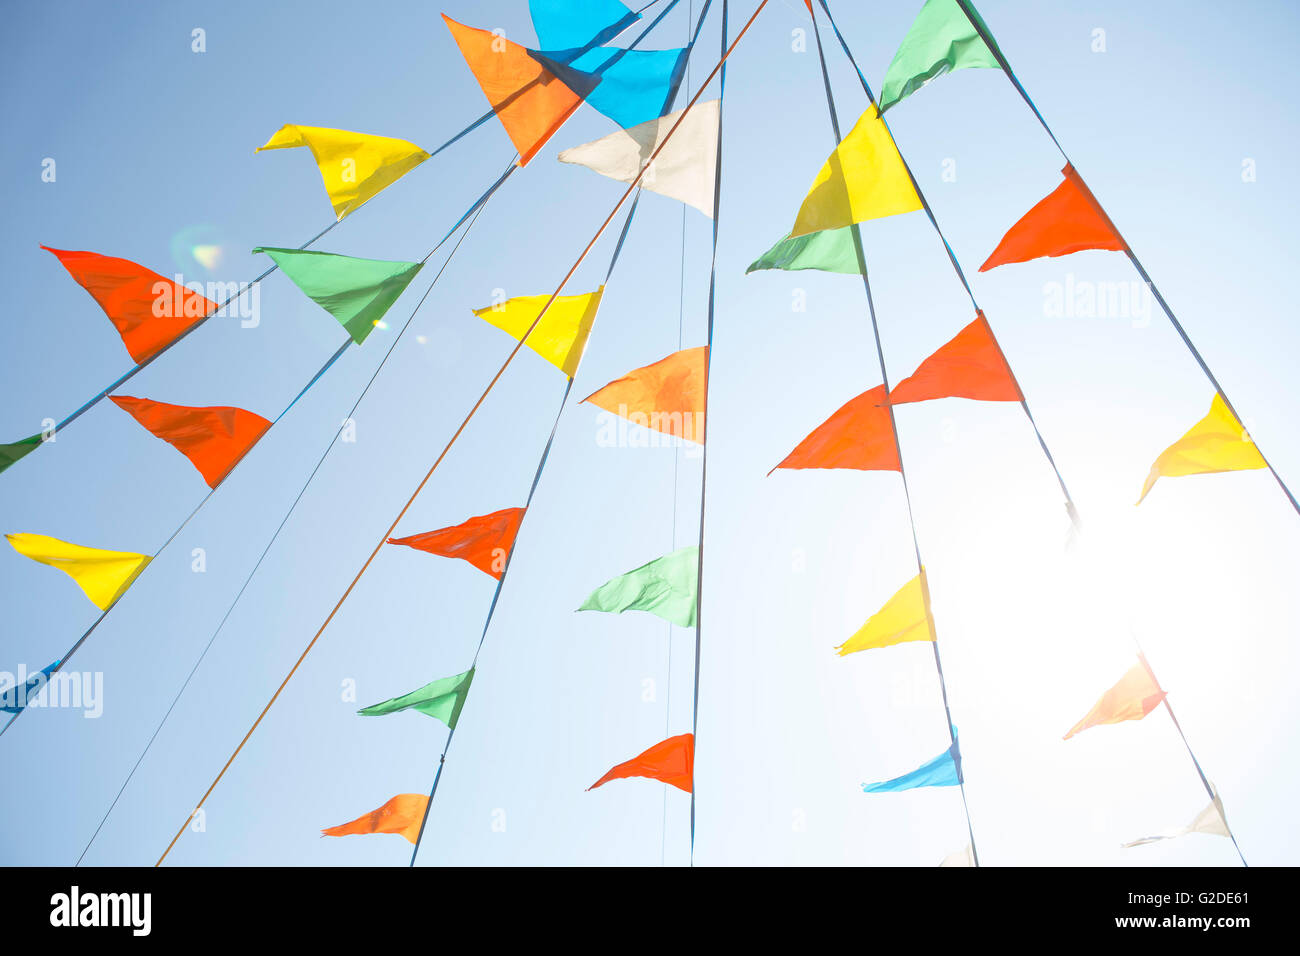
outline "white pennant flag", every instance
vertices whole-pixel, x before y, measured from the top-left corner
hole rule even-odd
[[[1192,833],[1201,833],[1226,837],[1230,836],[1222,804],[1216,790],[1212,802],[1202,810],[1188,826],[1178,828],[1122,844],[1122,848],[1129,848],[1177,838]]]
[[[939,864],[939,867],[975,867],[974,857],[971,846],[968,844],[960,850],[952,853],[945,857],[943,861]]]
[[[684,202],[712,218],[716,184],[715,180],[720,120],[720,100],[715,99],[694,105],[640,181],[643,188]],[[562,151],[557,158],[562,162],[584,166],[612,179],[630,184],[685,111],[678,111],[651,121],[613,133],[598,140]]]

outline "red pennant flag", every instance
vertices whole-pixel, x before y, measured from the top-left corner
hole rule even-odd
[[[216,311],[218,305],[200,294],[128,260],[82,251],[69,251],[40,246],[56,256],[71,275],[98,303],[118,331],[126,348],[137,364],[142,363],[167,346],[198,321]]]
[[[693,734],[689,733],[669,738],[653,746],[634,758],[612,768],[587,790],[594,789],[613,779],[636,777],[644,777],[661,781],[689,793],[692,789],[694,746]]]
[[[468,519],[460,525],[400,538],[389,538],[388,543],[408,546],[431,554],[462,559],[496,579],[500,579],[525,512],[525,508],[508,508],[493,513]]]
[[[888,398],[894,405],[951,397],[988,401],[1020,401],[1022,397],[1015,379],[988,325],[981,310],[975,320],[924,361],[911,376],[896,385]]]
[[[126,396],[110,396],[112,401],[135,418],[137,422],[157,437],[171,444],[191,461],[210,487],[215,488],[260,438],[272,423],[258,415],[240,408],[220,406],[212,407],[194,407],[174,405]]]
[[[983,272],[1004,264],[1027,261],[1041,257],[1056,257],[1091,249],[1115,251],[1126,251],[1126,245],[1102,208],[1078,174],[1068,163],[1062,172],[1065,179],[1059,187],[1036,205],[1011,228],[979,271]]]
[[[774,469],[844,469],[901,471],[885,390],[882,385],[871,389],[847,403],[808,436]]]
[[[1063,739],[1067,739],[1091,727],[1144,718],[1164,700],[1166,693],[1158,685],[1143,656],[1139,654],[1139,663],[1135,665],[1113,686],[1100,697],[1089,712],[1067,732]]]

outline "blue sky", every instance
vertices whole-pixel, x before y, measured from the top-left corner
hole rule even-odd
[[[1253,865],[1290,863],[1300,842],[1289,797],[1294,788],[1297,519],[1266,472],[1162,480],[1141,508],[1132,507],[1153,458],[1207,410],[1212,391],[1159,311],[1122,317],[1050,316],[1048,285],[1135,280],[1123,256],[1094,252],[999,269],[971,280],[1085,517],[1085,547],[1068,556],[1059,490],[1018,407],[950,400],[900,409],[899,424],[982,861],[994,865],[1232,864],[1228,841],[1203,836],[1122,852],[1118,843],[1192,820],[1206,798],[1166,715],[1059,738],[1132,662],[1131,631],[1141,639]],[[726,98],[697,761],[697,863],[933,865],[966,842],[960,799],[951,789],[864,796],[857,785],[906,772],[942,750],[946,736],[929,647],[908,645],[837,659],[833,650],[915,572],[900,483],[893,473],[765,473],[835,408],[880,380],[860,283],[851,276],[743,271],[786,230],[832,142],[815,54],[791,49],[808,16],[798,0],[772,0],[731,60]],[[484,112],[484,101],[438,14],[533,43],[525,3],[444,3],[27,4],[14,9],[0,44],[8,308],[0,329],[0,436],[12,441],[69,412],[131,364],[109,322],[40,244],[102,252],[203,282],[251,279],[266,267],[254,245],[298,246],[333,217],[305,152],[253,153],[285,122],[345,128],[437,145]],[[576,401],[566,410],[466,706],[421,851],[422,864],[678,864],[687,860],[687,796],[641,779],[583,791],[609,767],[690,726],[693,634],[648,616],[573,613],[604,580],[692,540],[698,523],[699,457],[661,447],[601,447],[599,412]],[[1248,14],[1207,4],[987,0],[979,9],[1063,143],[1189,330],[1279,472],[1300,483],[1294,328],[1281,288],[1292,268],[1297,126],[1289,98],[1294,7],[1261,1]],[[151,864],[161,852],[513,343],[470,313],[494,297],[551,292],[624,188],[554,157],[615,127],[585,108],[492,201],[358,411],[357,440],[333,451],[85,859],[90,864]],[[178,864],[404,865],[410,846],[393,835],[322,839],[318,830],[430,785],[446,729],[419,714],[360,719],[354,710],[467,667],[494,583],[466,564],[390,547],[377,560],[208,803],[207,832],[186,834],[168,859]],[[0,797],[0,862],[72,864],[285,510],[432,275],[425,272],[361,349],[353,349],[263,441],[115,609],[73,662],[104,677],[104,714],[34,709],[0,743],[13,782]],[[1060,155],[999,71],[971,70],[940,79],[888,113],[895,135],[969,275],[1020,215],[1059,183]],[[106,401],[0,480],[0,525],[102,547],[153,552],[207,491],[188,462]],[[694,211],[678,203],[645,195],[574,386],[575,401],[629,370],[704,341],[710,222]],[[257,328],[215,319],[130,382],[125,393],[184,405],[234,404],[273,418],[342,341],[339,326],[278,273],[262,285]],[[414,534],[522,502],[564,386],[553,367],[522,353],[400,527]],[[316,248],[372,258],[420,259],[514,152],[495,122],[423,165],[343,222]],[[866,224],[864,234],[890,375],[899,379],[972,318],[929,222],[913,213]],[[12,554],[0,555],[3,667],[44,667],[97,613],[64,576]],[[920,3],[831,6],[876,87]],[[866,105],[850,69],[833,46],[827,51],[845,129]],[[613,234],[575,276],[570,293],[600,284]],[[680,46],[689,27],[683,2],[647,45]],[[692,63],[696,83],[716,61],[716,11]],[[195,242],[222,247],[211,272],[185,253]],[[206,30],[206,53],[191,52],[193,28]],[[734,3],[733,32],[756,4]]]

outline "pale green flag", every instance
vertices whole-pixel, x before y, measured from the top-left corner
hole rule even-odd
[[[609,581],[593,592],[578,610],[594,610],[617,613],[629,610],[647,611],[680,626],[689,627],[696,623],[699,563],[698,546],[689,546],[673,552]]]
[[[450,677],[436,680],[412,692],[359,710],[358,714],[366,716],[380,716],[411,709],[435,718],[446,724],[449,728],[454,729],[468,693],[474,672],[472,667],[469,671]]]
[[[421,269],[422,263],[366,259],[322,252],[259,246],[252,251],[266,253],[300,289],[339,321],[357,344],[361,344]]]
[[[763,270],[783,270],[787,271],[818,270],[843,274],[861,274],[854,243],[851,225],[783,239],[747,268],[746,274]]]
[[[982,67],[999,68],[998,60],[983,40],[956,0],[927,0],[898,50],[887,72],[881,88],[880,107],[882,113],[941,74],[960,69]],[[987,34],[991,34],[972,5],[970,9]]]

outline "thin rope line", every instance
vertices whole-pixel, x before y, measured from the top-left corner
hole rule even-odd
[[[909,487],[892,402],[885,405],[888,412],[906,503],[927,621],[933,637],[932,646],[942,697],[950,743],[967,823],[973,861],[978,868],[979,861],[966,794],[959,747],[951,713],[939,649],[938,633],[931,606],[929,591],[917,533]],[[860,229],[856,222],[851,225],[855,250],[863,281],[880,370],[886,394],[890,392],[889,378],[868,273]],[[837,149],[841,139],[840,129],[819,29],[814,15],[813,24],[829,111]]]
[[[160,865],[183,833],[194,813],[200,809],[264,718],[356,586],[398,524],[405,515],[497,383],[582,263],[627,199],[639,185],[646,171],[670,140],[695,104],[698,92],[633,180],[543,307],[537,317],[525,331],[445,446],[362,565],[281,683],[191,813],[187,817],[155,865]],[[769,0],[761,0],[760,5],[736,39],[737,44]],[[721,69],[726,57],[714,69],[709,79]],[[736,47],[734,42],[727,55]]]

